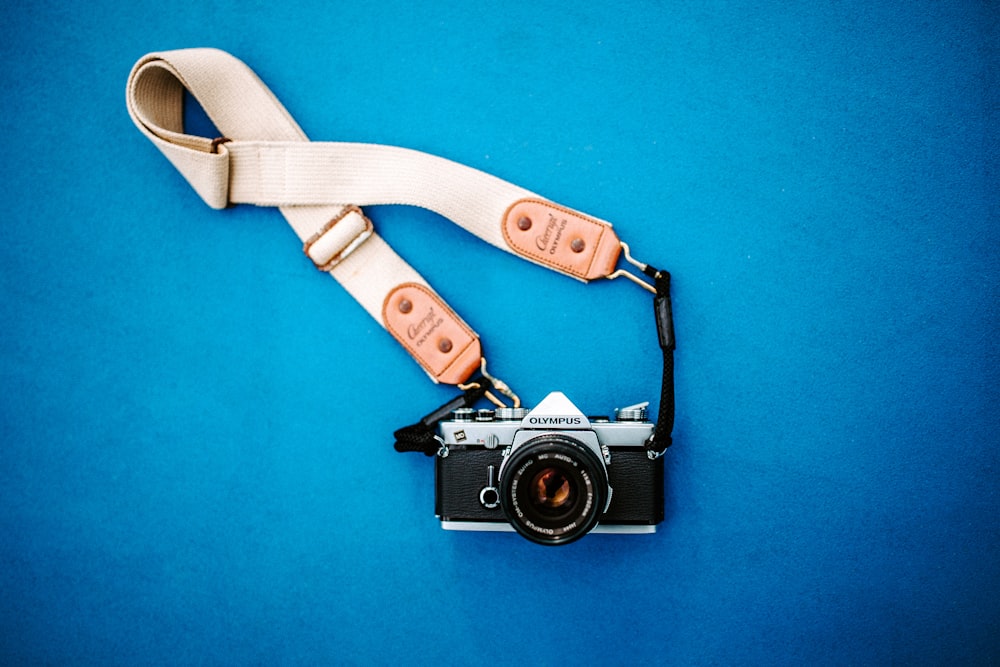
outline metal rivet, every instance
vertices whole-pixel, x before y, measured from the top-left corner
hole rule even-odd
[[[404,298],[399,302],[398,307],[400,312],[406,314],[412,311],[413,306],[412,302]]]
[[[580,238],[575,238],[570,242],[570,247],[573,252],[578,253],[582,252],[586,246],[585,242]]]
[[[441,338],[438,343],[438,348],[441,352],[446,354],[452,350],[453,345],[449,338]]]
[[[517,226],[520,230],[525,231],[529,230],[532,226],[532,220],[526,216],[521,216],[517,222]]]

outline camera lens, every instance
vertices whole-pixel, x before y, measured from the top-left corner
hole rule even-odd
[[[604,463],[590,447],[570,436],[559,434],[547,434],[528,441],[514,450],[509,461],[505,462],[500,480],[501,506],[508,520],[519,533],[531,540],[546,545],[566,544],[588,533],[598,522],[606,506],[608,495],[608,480]]]

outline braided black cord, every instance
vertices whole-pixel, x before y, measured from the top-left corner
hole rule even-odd
[[[660,400],[657,421],[653,433],[646,443],[647,451],[652,455],[660,456],[672,443],[672,433],[675,415],[674,378],[674,353],[675,345],[670,294],[670,272],[656,270],[647,266],[646,273],[654,278],[657,293],[654,299],[654,305],[659,343],[663,356],[663,370]]]

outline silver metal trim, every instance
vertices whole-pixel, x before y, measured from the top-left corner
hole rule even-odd
[[[503,522],[448,521],[441,521],[441,526],[443,530],[482,532],[514,532],[514,528],[509,523]],[[599,525],[590,532],[594,534],[653,534],[657,532],[657,525]]]
[[[652,293],[656,294],[656,288],[638,277],[621,268],[606,276],[608,280],[624,277]],[[620,242],[626,261],[636,267],[641,271],[645,272],[648,266],[647,264],[635,260],[631,255],[629,246],[624,242]]]

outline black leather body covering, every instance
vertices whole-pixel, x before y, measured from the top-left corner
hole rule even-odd
[[[435,513],[443,521],[466,521],[507,522],[500,508],[488,509],[480,503],[480,492],[487,486],[489,465],[495,466],[495,487],[500,488],[498,476],[502,460],[503,449],[451,446],[448,457],[435,456]],[[611,463],[607,467],[610,484],[613,490],[611,504],[599,523],[603,525],[616,524],[651,525],[660,523],[664,517],[664,478],[663,457],[650,461],[643,447],[611,448]]]

